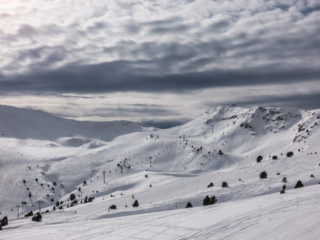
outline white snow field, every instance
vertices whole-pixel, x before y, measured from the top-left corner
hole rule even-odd
[[[320,110],[307,110],[254,107],[223,106],[208,111],[196,119],[183,125],[168,129],[144,128],[137,124],[125,121],[105,123],[83,122],[59,118],[43,112],[0,105],[0,217],[9,216],[9,223],[0,233],[0,239],[194,239],[320,239],[320,152]],[[37,212],[41,200],[42,222],[33,222],[30,217],[23,216],[30,211]],[[202,206],[206,195],[216,197],[217,201],[214,205]],[[298,180],[302,181],[304,188],[294,188]],[[260,174],[264,170],[268,176],[260,180]],[[283,185],[287,185],[285,193],[280,194]],[[84,203],[89,197],[95,197],[92,202]],[[136,199],[139,203],[138,207],[131,206]],[[192,204],[193,208],[185,208],[188,201]],[[229,187],[221,187],[225,180]],[[261,162],[256,161],[258,156],[262,157]],[[19,205],[19,219],[17,219],[17,210]],[[109,209],[113,204],[117,209]],[[212,181],[213,187],[207,187]],[[70,201],[71,193],[75,197]]]

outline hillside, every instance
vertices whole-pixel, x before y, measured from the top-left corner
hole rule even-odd
[[[4,107],[0,108],[0,130],[5,133],[0,138],[1,216],[8,215],[15,229],[6,231],[6,239],[19,239],[20,230],[29,234],[38,227],[30,219],[12,220],[17,217],[16,205],[21,205],[20,214],[37,210],[39,201],[42,202],[43,211],[47,210],[51,212],[44,215],[44,221],[40,226],[45,230],[39,239],[49,230],[56,234],[55,223],[69,231],[75,224],[79,226],[79,231],[87,231],[89,226],[83,221],[92,220],[98,233],[82,238],[102,239],[108,231],[115,239],[120,239],[116,223],[103,230],[100,227],[111,222],[122,222],[126,229],[141,229],[146,223],[160,227],[167,226],[162,235],[154,233],[154,238],[143,236],[139,239],[221,239],[228,236],[227,224],[237,225],[228,239],[242,239],[235,237],[244,229],[256,228],[257,221],[262,223],[261,214],[266,214],[275,225],[282,224],[285,234],[281,235],[281,228],[264,239],[284,239],[279,236],[302,236],[304,229],[298,232],[284,228],[285,223],[277,221],[279,209],[284,209],[286,222],[303,216],[311,221],[317,220],[317,215],[310,215],[319,198],[320,160],[318,155],[320,138],[320,110],[306,110],[254,107],[248,108],[233,106],[215,108],[203,114],[198,118],[181,126],[163,130],[141,127],[132,123],[116,123],[110,124],[79,122],[58,118],[42,112]],[[202,200],[207,195],[216,195],[217,203],[212,207],[202,207]],[[293,189],[298,180],[303,182],[304,188]],[[82,204],[86,197],[95,197],[92,203]],[[222,219],[207,222],[202,219],[210,219],[217,215]],[[190,210],[184,209],[187,202],[191,202],[194,208]],[[200,223],[183,221],[192,216]],[[137,198],[140,205],[135,209],[131,205]],[[267,174],[267,178],[261,180],[259,176],[264,170]],[[279,193],[285,183],[287,192],[283,195]],[[257,239],[257,234],[250,232],[252,237],[243,239]],[[116,210],[107,210],[113,203],[117,206]],[[138,220],[141,213],[145,215],[145,220]],[[311,230],[310,239],[318,233]],[[62,234],[60,239],[74,239],[66,236]],[[72,192],[77,202],[69,199]],[[224,181],[228,182],[228,187],[221,187]],[[313,229],[315,223],[311,222],[308,226]],[[165,222],[173,226],[171,231]],[[184,234],[179,235],[179,226]],[[241,220],[239,227],[235,219]],[[136,225],[132,225],[131,220],[136,221]],[[57,209],[52,213],[53,205]],[[108,126],[101,130],[100,126]],[[213,187],[207,187],[212,182]]]
[[[127,121],[99,122],[84,122],[61,118],[39,110],[22,109],[9,106],[0,105],[0,134],[2,138],[32,139],[47,140],[56,140],[60,138],[67,137],[71,138],[78,136],[97,139],[105,141],[111,141],[116,137],[128,133],[142,131],[142,127],[135,123]]]

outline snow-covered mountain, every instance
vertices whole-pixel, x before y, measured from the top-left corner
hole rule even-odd
[[[2,138],[32,139],[47,140],[56,140],[60,138],[67,137],[71,138],[73,137],[80,136],[86,138],[92,138],[107,141],[113,140],[117,136],[133,132],[142,131],[142,127],[138,124],[132,122],[126,121],[100,122],[84,122],[61,118],[39,110],[22,109],[9,106],[0,105],[0,134]]]
[[[320,148],[320,110],[307,110],[254,107],[249,108],[233,106],[218,107],[203,114],[198,118],[183,125],[168,129],[144,128],[136,124],[128,122],[97,123],[89,122],[80,122],[59,118],[44,112],[0,106],[0,183],[0,206],[1,216],[7,215],[12,219],[17,217],[16,205],[20,205],[20,216],[30,211],[36,211],[41,200],[43,211],[49,210],[41,224],[44,230],[42,236],[40,229],[39,240],[49,230],[55,233],[57,223],[67,231],[71,231],[67,224],[83,226],[79,231],[88,233],[88,225],[83,221],[94,220],[97,233],[84,234],[83,239],[106,239],[106,234],[112,239],[123,239],[126,235],[124,229],[118,226],[123,223],[132,239],[257,239],[258,235],[249,231],[250,227],[257,229],[257,223],[262,223],[261,214],[266,214],[278,225],[285,224],[274,219],[280,210],[286,211],[285,221],[297,219],[303,216],[310,221],[316,219],[318,215],[304,216],[312,213],[311,208],[320,209],[316,205],[320,197],[319,181],[320,177],[320,161],[318,152]],[[12,220],[15,230],[4,231],[6,239],[19,239],[20,230],[30,234],[31,229],[38,229],[38,225],[25,218],[20,220]],[[303,236],[305,229],[297,232],[294,228],[281,235],[279,228],[270,235],[265,234],[266,239],[283,239],[282,236]],[[216,195],[217,203],[210,207],[202,207],[202,200],[207,195]],[[309,239],[320,234],[319,230],[313,229],[320,221],[305,226],[310,226]],[[250,237],[237,238],[241,228],[251,233]],[[299,179],[306,188],[300,189],[293,189]],[[51,239],[69,239],[73,237],[63,234]],[[105,230],[99,224],[111,224],[110,217],[114,225]],[[90,197],[96,198],[92,203],[80,204]],[[143,228],[146,223],[150,228],[136,232],[137,237],[131,232]],[[140,205],[136,208],[132,207],[133,200],[138,200]],[[303,209],[300,213],[290,211],[298,206]],[[279,193],[285,183],[287,192],[283,195]],[[187,201],[197,208],[185,209]],[[193,216],[199,223],[185,221]],[[300,205],[296,203],[296,194],[300,194]],[[144,212],[147,220],[137,220]],[[267,178],[260,179],[261,172],[266,172]],[[107,209],[113,204],[117,206],[116,210]],[[223,187],[221,182],[227,182],[228,187]],[[76,201],[69,199],[73,193]],[[82,235],[76,235],[75,239],[81,239]],[[234,225],[233,230],[228,228],[230,224]],[[137,221],[137,225],[132,225],[131,221]],[[218,215],[221,219],[211,220]],[[212,182],[213,187],[207,187]],[[234,220],[239,218],[240,223]],[[54,205],[56,210],[52,212]]]

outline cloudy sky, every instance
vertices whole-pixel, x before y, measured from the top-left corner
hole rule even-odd
[[[320,108],[320,0],[112,0],[0,0],[0,104],[41,109],[66,117],[84,120],[104,120],[123,119],[146,122],[169,124],[193,118],[212,107],[223,104],[261,104],[306,108]]]

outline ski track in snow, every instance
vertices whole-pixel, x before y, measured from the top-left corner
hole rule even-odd
[[[182,239],[293,239],[316,239],[320,232],[318,226],[320,214],[320,194],[318,185],[299,190],[292,190],[285,195],[272,194],[239,201],[224,203],[206,207],[199,207],[191,209],[175,210],[156,213],[139,214],[132,216],[117,217],[109,219],[78,221],[71,220],[64,222],[66,213],[50,214],[43,223],[35,224],[26,220],[12,221],[10,228],[0,234],[3,238],[15,240],[27,236],[31,239],[90,239],[96,240],[109,239]],[[298,229],[304,233],[299,235]]]

